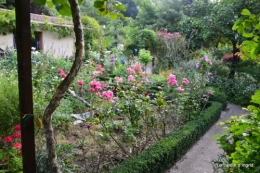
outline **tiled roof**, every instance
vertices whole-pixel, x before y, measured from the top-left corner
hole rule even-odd
[[[63,25],[73,25],[73,22],[62,18],[50,16],[36,14],[30,13],[30,15],[31,21],[36,22],[49,22],[54,24]],[[4,9],[0,8],[0,11],[12,11],[10,10]]]

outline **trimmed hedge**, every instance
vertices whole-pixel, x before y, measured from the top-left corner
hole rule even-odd
[[[169,136],[161,140],[143,152],[138,156],[132,157],[124,161],[115,167],[110,173],[160,173],[164,171],[170,167],[186,153],[190,148],[201,136],[205,134],[210,127],[219,119],[223,106],[220,102],[211,102],[211,106],[203,111],[198,119],[189,122],[182,126],[176,130]]]

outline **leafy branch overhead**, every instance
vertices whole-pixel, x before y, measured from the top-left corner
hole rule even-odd
[[[242,15],[242,17],[238,20],[235,23],[232,28],[232,30],[236,30],[239,34],[246,38],[245,42],[244,40],[241,47],[242,54],[242,58],[245,59],[249,59],[249,58],[253,59],[257,59],[259,58],[260,50],[260,40],[259,42],[260,36],[260,14],[256,15],[251,13],[248,9],[243,9],[241,13]]]
[[[119,11],[126,11],[126,9],[124,5],[121,2],[112,0],[96,0],[93,5],[98,10],[98,14],[99,14],[103,16],[107,15],[110,18],[114,20],[115,20],[119,17],[123,19],[125,19],[124,15]],[[70,16],[71,15],[71,11],[69,3],[67,0],[34,0],[34,2],[38,4],[43,5],[47,4],[48,7],[52,7],[54,5],[60,5],[60,8],[59,13],[62,15],[66,16]],[[82,2],[82,0],[78,0],[80,5]]]

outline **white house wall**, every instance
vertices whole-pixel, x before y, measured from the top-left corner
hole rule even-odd
[[[5,35],[0,35],[0,47],[2,50],[6,50],[6,48],[13,47],[13,34],[9,34]]]
[[[65,58],[66,57],[70,57],[74,55],[74,43],[75,41],[73,37],[71,36],[64,37],[60,38],[58,38],[57,34],[50,32],[46,32],[45,30],[42,34],[43,50],[45,52],[49,52],[53,54],[55,56],[61,56]]]

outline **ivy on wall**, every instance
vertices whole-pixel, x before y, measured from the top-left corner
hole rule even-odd
[[[65,26],[66,22],[66,20],[61,18],[57,18],[54,25],[46,15],[43,23],[31,22],[31,30],[32,36],[34,36],[33,32],[41,30],[42,31],[48,31],[56,33],[59,38],[60,38],[73,35],[73,26]],[[9,33],[13,33],[13,32],[15,29],[15,11],[1,11],[0,9],[0,26],[1,30],[0,31],[0,35],[5,35]]]

